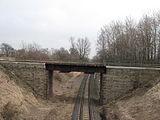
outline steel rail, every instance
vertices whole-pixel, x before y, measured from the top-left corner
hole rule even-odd
[[[75,102],[75,103],[72,114],[72,120],[77,120],[81,119],[82,114],[81,116],[80,113],[81,115],[83,111],[82,107],[84,98],[84,94],[87,81],[89,75],[85,74],[80,86],[80,88],[79,88]]]
[[[89,116],[90,119],[88,120],[101,120],[100,115],[98,110],[98,106],[99,94],[98,90],[99,91],[98,83],[96,79],[96,74],[93,75],[92,74],[88,85],[89,87],[88,86],[89,90],[88,88],[89,94],[89,98],[88,96],[89,100],[88,98],[89,102],[89,106],[88,104],[89,108],[89,112],[90,118]]]
[[[100,117],[98,109],[97,111],[98,103],[99,102],[97,102],[99,98],[99,89],[98,84],[96,78],[94,74],[90,74],[90,75],[85,74],[80,86],[80,88],[79,88],[75,102],[74,108],[72,114],[72,120],[100,120]]]

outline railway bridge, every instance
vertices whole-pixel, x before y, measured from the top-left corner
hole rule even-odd
[[[36,95],[40,96],[43,98],[47,99],[53,95],[52,90],[54,82],[54,76],[53,72],[55,71],[68,72],[73,72],[78,71],[76,72],[93,73],[100,73],[100,102],[103,104],[118,98],[124,95],[130,91],[151,81],[155,81],[160,78],[160,68],[142,67],[131,67],[109,66],[103,66],[102,64],[98,64],[74,63],[53,62],[47,61],[0,61],[0,65],[7,69],[12,74],[16,75],[17,77],[21,79],[19,80],[25,83],[34,91]]]
[[[100,74],[100,81],[102,81],[103,77],[103,74],[106,74],[106,67],[101,64],[93,64],[89,63],[91,64],[87,63],[88,64],[84,63],[60,63],[46,62],[45,65],[47,71],[48,69],[49,77],[49,87],[48,85],[49,92],[49,96],[52,96],[53,94],[52,92],[54,76],[53,78],[53,71],[68,72],[66,73],[71,72],[83,72],[87,74],[101,73]],[[103,82],[99,82],[101,83]]]

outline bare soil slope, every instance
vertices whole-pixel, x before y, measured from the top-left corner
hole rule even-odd
[[[52,101],[51,99],[50,101],[43,100],[39,98],[38,99],[34,96],[32,92],[30,92],[27,90],[16,84],[15,79],[17,77],[11,77],[5,72],[4,68],[0,67],[0,120],[51,120],[69,120],[71,119],[71,115],[73,104],[73,100],[75,99],[67,100],[65,99],[68,98],[74,98],[74,96],[77,90],[81,77],[80,73],[76,73],[76,74],[72,73],[68,74],[62,74],[56,73],[56,78],[54,80],[55,85],[53,86],[56,88],[57,92],[55,92],[55,96]],[[57,88],[57,85],[62,87]],[[73,80],[77,78],[77,81]],[[77,87],[74,85],[76,83]]]
[[[132,96],[119,101],[107,108],[106,107],[107,120],[160,120],[160,83],[159,83],[155,85],[150,89],[145,90],[145,88],[139,89],[136,90],[134,94]]]

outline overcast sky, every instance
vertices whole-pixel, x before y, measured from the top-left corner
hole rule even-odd
[[[95,55],[95,47],[96,43],[97,35],[103,25],[107,24],[113,20],[125,19],[126,16],[129,16],[138,19],[145,13],[156,11],[160,10],[160,0],[0,0],[0,42],[6,42],[10,44],[16,48],[21,48],[22,41],[27,43],[31,43],[36,42],[44,48],[48,47],[49,48],[57,48],[64,47],[68,49],[70,45],[69,42],[70,35],[76,38],[81,37],[88,37],[92,45],[92,51],[91,56]]]

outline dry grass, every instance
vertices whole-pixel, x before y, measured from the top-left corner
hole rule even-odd
[[[37,98],[34,95],[30,90],[23,88],[22,87],[21,83],[15,75],[10,72],[5,70],[5,69],[0,66],[0,120],[70,120],[71,118],[71,114],[73,106],[73,99],[66,102],[66,98],[73,98],[76,92],[79,85],[80,80],[80,75],[79,73],[73,74],[75,73],[66,74],[62,73],[55,75],[61,80],[54,79],[54,87],[56,87],[58,91],[58,93],[61,93],[61,96],[60,96],[53,101],[48,101]],[[77,77],[77,81],[73,80]],[[72,86],[77,86],[77,88],[76,87]],[[17,81],[18,81],[18,85],[17,82]]]
[[[22,112],[21,110],[20,112],[20,108],[19,110],[20,106],[17,106],[10,103],[12,102],[8,102],[3,108],[3,110],[1,114],[2,118],[5,120],[18,120],[19,119]]]
[[[127,96],[122,99],[117,100],[119,101],[115,101],[111,104],[107,106],[106,105],[107,120],[160,120],[160,113],[159,115],[160,107],[160,83],[156,84],[152,83],[155,85],[153,87],[149,89],[144,87],[145,88],[138,89],[131,93],[132,94]],[[158,79],[157,81],[159,81]]]
[[[15,60],[15,57],[0,57],[0,60]]]

